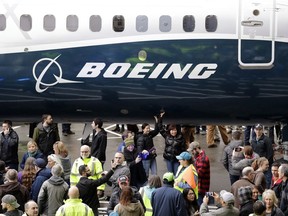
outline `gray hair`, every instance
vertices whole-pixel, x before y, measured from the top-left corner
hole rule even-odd
[[[252,172],[254,172],[254,169],[251,167],[245,167],[242,171],[242,176],[247,176]]]
[[[60,177],[62,175],[63,171],[63,169],[61,165],[60,164],[56,164],[52,167],[51,172],[53,176],[57,176]]]

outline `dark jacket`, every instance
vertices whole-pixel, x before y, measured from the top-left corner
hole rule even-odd
[[[29,199],[29,193],[26,187],[22,185],[18,182],[6,182],[5,184],[1,185],[0,186],[0,197],[1,199],[4,195],[9,194],[14,195],[17,200],[20,206],[19,209],[20,210],[24,211],[24,205]],[[2,211],[2,206],[1,208],[1,213]]]
[[[251,200],[241,205],[240,206],[240,212],[239,216],[247,216],[252,213],[254,212],[253,209],[253,204],[254,204],[253,200]]]
[[[119,188],[115,188],[114,192],[111,195],[107,209],[109,215],[112,211],[113,212],[115,206],[119,203],[120,199],[121,191],[123,191]],[[146,208],[143,201],[142,197],[138,191],[138,189],[132,186],[131,186],[133,193],[133,198],[140,201],[141,204],[144,210],[145,213],[146,209]]]
[[[163,137],[165,140],[165,147],[164,151],[163,156],[166,160],[173,161],[178,161],[178,159],[176,159],[176,156],[180,155],[183,151],[186,151],[186,145],[184,137],[180,133],[178,134],[174,137],[169,134],[169,132],[165,131],[163,127],[159,127],[161,128],[160,133]]]
[[[136,143],[137,153],[141,153],[143,150],[147,150],[150,153],[148,157],[146,158],[147,160],[155,158],[158,155],[154,154],[151,154],[151,152],[155,149],[153,139],[159,132],[159,124],[157,123],[155,123],[155,129],[151,131],[147,134],[143,134],[143,132],[138,133],[136,137],[137,141]]]
[[[130,185],[133,186],[137,187],[138,189],[147,181],[147,177],[144,169],[142,161],[141,161],[138,163],[135,162],[136,157],[137,159],[138,154],[136,149],[134,147],[134,149],[131,153],[125,146],[124,151],[124,157],[130,170]]]
[[[42,123],[39,123],[35,129],[34,128],[33,139],[38,145],[39,150],[47,157],[49,155],[54,153],[53,149],[53,145],[55,142],[60,140],[59,133],[58,129],[57,124],[53,123],[50,127],[48,131],[45,130]]]
[[[20,164],[20,168],[23,169],[24,169],[25,163],[28,157],[30,157],[29,153],[27,152],[23,155],[22,160]],[[36,155],[31,156],[34,157],[35,159],[40,158],[44,158],[42,159],[46,160],[43,154],[38,150],[37,151],[35,154]]]
[[[19,161],[18,160],[18,146],[19,138],[17,133],[11,128],[8,134],[4,136],[4,132],[1,132],[0,155],[0,159],[4,161],[7,167],[10,164],[15,164],[18,166]]]
[[[93,156],[97,158],[100,162],[105,162],[106,160],[106,156],[107,138],[107,133],[102,127],[100,131],[96,134],[96,130],[93,130],[93,133],[91,147],[91,156]]]
[[[80,194],[79,198],[81,198],[83,202],[83,203],[87,204],[91,209],[92,207],[93,212],[97,212],[99,207],[100,206],[99,201],[97,194],[97,187],[107,182],[114,172],[113,170],[110,170],[107,174],[99,179],[95,180],[89,179],[86,177],[81,177],[79,181],[76,185],[76,186],[79,190],[79,194]]]
[[[37,202],[39,192],[41,187],[44,182],[45,181],[49,179],[52,175],[51,174],[51,170],[47,168],[44,168],[37,172],[36,177],[32,185],[30,194],[30,198]]]
[[[187,212],[185,206],[185,201],[181,192],[173,188],[172,186],[163,184],[163,187],[157,189],[152,192],[151,202],[153,210],[153,215],[158,216],[187,216]]]
[[[261,157],[265,157],[268,159],[270,167],[273,162],[274,151],[273,149],[271,140],[266,136],[263,133],[262,136],[257,140],[256,138],[252,139],[251,144],[252,147],[254,152],[255,152]]]

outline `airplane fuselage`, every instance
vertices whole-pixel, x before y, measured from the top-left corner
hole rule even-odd
[[[170,1],[145,2],[141,6],[132,2],[122,3],[89,1],[85,2],[73,1],[50,1],[44,4],[34,0],[18,1],[1,1],[0,10],[0,112],[3,117],[27,121],[49,111],[57,118],[72,121],[82,119],[88,120],[96,116],[100,116],[110,121],[139,121],[149,118],[163,108],[170,120],[185,123],[202,122],[230,122],[287,120],[288,112],[286,108],[288,104],[288,32],[286,28],[288,24],[288,0],[243,0],[235,1],[227,0],[185,1],[177,3]]]

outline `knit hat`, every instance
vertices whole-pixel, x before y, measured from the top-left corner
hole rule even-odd
[[[233,194],[229,192],[228,192],[225,190],[221,190],[220,192],[220,196],[226,204],[233,204],[235,202],[235,198]]]
[[[238,195],[240,202],[240,204],[244,204],[251,200],[252,200],[252,188],[249,186],[245,186],[238,188]]]
[[[174,176],[172,172],[168,172],[164,173],[163,177],[163,181],[165,179],[169,182],[175,181],[174,180]]]
[[[8,194],[2,197],[2,202],[8,204],[9,204],[15,208],[17,208],[21,205],[18,204],[16,198],[12,195]]]
[[[129,145],[134,145],[134,141],[133,138],[126,138],[124,141],[126,147],[131,146]]]

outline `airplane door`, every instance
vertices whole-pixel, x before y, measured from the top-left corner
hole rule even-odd
[[[239,7],[238,40],[238,61],[241,68],[269,68],[273,67],[274,58],[275,54],[275,25],[276,19],[275,14],[276,6],[276,0],[239,0]]]

